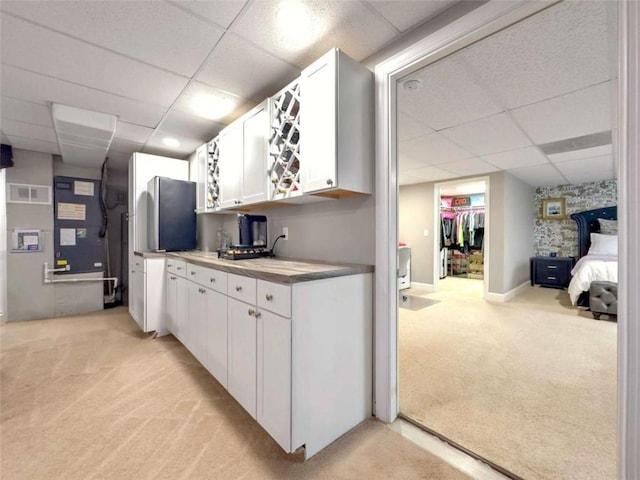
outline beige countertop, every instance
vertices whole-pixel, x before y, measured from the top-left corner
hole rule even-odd
[[[215,252],[190,251],[192,252],[171,252],[167,253],[149,252],[133,252],[137,255],[147,258],[166,256],[181,259],[190,263],[231,273],[274,282],[288,284],[357,274],[374,272],[373,265],[353,264],[338,262],[330,262],[311,260],[304,260],[280,258],[261,258],[238,260],[219,259]]]

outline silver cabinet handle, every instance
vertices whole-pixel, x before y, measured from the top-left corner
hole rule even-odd
[[[182,267],[177,267],[177,270],[182,270]]]
[[[333,180],[331,179],[327,179],[326,184],[327,182],[327,185],[331,186],[333,184]]]
[[[203,294],[206,293],[206,290],[201,288],[199,289],[199,293]]]
[[[548,267],[547,268],[551,269],[555,269],[559,268],[555,265],[548,265]]]
[[[192,276],[196,274],[196,272],[195,271],[191,271],[190,273]]]
[[[172,280],[176,280],[176,277],[175,276],[171,276],[170,279]]]
[[[249,309],[248,311],[248,315],[253,316],[256,314],[256,311],[252,309]]]
[[[556,277],[548,276],[547,279],[552,280],[556,280]]]
[[[242,286],[239,286],[239,285],[235,287],[235,289],[238,293],[239,292],[242,290]]]
[[[255,318],[259,318],[261,317],[261,313],[259,311],[255,311],[254,314]]]
[[[215,283],[216,281],[216,279],[212,277],[210,279],[210,283]]]
[[[272,301],[273,299],[273,295],[271,294],[266,294],[265,297],[267,301]]]
[[[167,264],[168,267],[172,267],[173,265],[174,264],[169,264],[171,263]]]

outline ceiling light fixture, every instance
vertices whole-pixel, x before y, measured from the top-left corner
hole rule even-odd
[[[421,80],[416,79],[412,79],[404,82],[403,87],[404,85],[404,89],[409,90],[417,90],[421,88],[422,84]]]
[[[294,2],[288,2],[282,4],[277,10],[275,16],[277,22],[281,30],[278,32],[284,36],[292,38],[297,37],[298,40],[309,36],[311,25],[311,19],[307,10],[302,4]]]
[[[209,94],[200,94],[193,97],[191,101],[191,107],[194,113],[199,117],[211,120],[221,120],[232,112],[236,106],[236,101],[232,98],[228,96],[220,96]]]
[[[165,137],[162,141],[163,144],[170,147],[178,147],[180,146],[180,142],[176,139],[171,137]]]

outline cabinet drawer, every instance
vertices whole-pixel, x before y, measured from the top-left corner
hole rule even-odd
[[[186,276],[186,261],[180,260],[173,258],[167,258],[167,272],[184,277]]]
[[[201,285],[219,292],[225,294],[227,293],[227,273],[217,270],[200,266],[199,265],[187,264],[187,273],[188,279]]]
[[[233,298],[252,304],[256,304],[256,279],[234,274],[228,274],[227,285],[227,295]]]
[[[285,317],[291,317],[291,287],[287,285],[283,285],[261,280],[257,280],[257,305],[259,307]]]

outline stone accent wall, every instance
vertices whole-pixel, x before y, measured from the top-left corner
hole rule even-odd
[[[558,256],[577,256],[578,252],[576,223],[569,216],[574,213],[592,209],[617,205],[617,180],[607,180],[603,181],[583,183],[579,185],[563,185],[552,187],[537,187],[534,196],[534,213],[535,217],[534,232],[534,246],[535,254],[544,256],[554,251],[558,252]],[[542,200],[549,198],[562,198],[566,198],[567,216],[566,220],[542,220]]]

